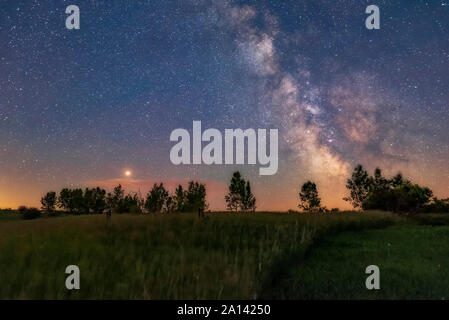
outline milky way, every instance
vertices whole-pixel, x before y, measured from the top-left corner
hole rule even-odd
[[[298,189],[307,178],[316,181],[325,205],[344,207],[345,181],[355,164],[362,163],[370,170],[379,165],[387,175],[401,171],[412,180],[431,187],[438,196],[449,196],[449,7],[446,1],[299,1],[34,1],[3,0],[0,11],[0,206],[37,205],[43,192],[67,186],[101,185],[108,188],[121,182],[128,191],[146,192],[155,181],[165,181],[170,188],[189,179],[196,179],[207,183],[211,209],[224,208],[224,194],[232,172],[239,169],[253,184],[259,209],[282,210],[296,207]],[[198,165],[175,166],[169,161],[170,132],[177,128],[191,128],[193,120],[200,120],[207,128],[279,128],[279,170],[275,176],[258,176],[258,166],[239,165],[213,166]],[[81,30],[67,30],[65,8],[72,4],[78,5],[81,13]],[[365,8],[371,4],[380,6],[380,30],[367,30]]]

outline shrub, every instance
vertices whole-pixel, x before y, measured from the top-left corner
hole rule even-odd
[[[449,213],[449,198],[445,199],[439,199],[436,197],[434,197],[431,202],[427,205],[425,207],[423,211],[427,213]]]
[[[24,206],[22,206],[18,208],[19,212],[22,216],[22,218],[26,220],[35,219],[41,217],[41,212],[36,208],[28,208]]]
[[[363,203],[363,209],[368,210],[379,210],[392,211],[398,213],[416,213],[424,209],[429,202],[432,196],[432,192],[429,188],[420,186],[416,184],[406,183],[405,184],[392,188],[379,189],[371,192]]]

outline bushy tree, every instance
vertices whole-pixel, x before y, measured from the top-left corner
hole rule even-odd
[[[82,189],[71,189],[65,188],[60,191],[58,198],[58,206],[62,209],[72,214],[78,214],[86,212],[86,205]]]
[[[186,197],[185,192],[181,184],[176,189],[174,194],[172,198],[173,198],[173,201],[174,211],[181,212],[186,212]]]
[[[74,209],[74,204],[72,198],[72,194],[71,190],[67,188],[63,188],[60,192],[58,198],[57,203],[60,208],[70,213],[73,213]]]
[[[124,198],[124,190],[121,185],[120,183],[118,186],[114,187],[114,188],[112,193],[108,193],[106,199],[106,203],[108,208],[117,213],[120,213],[122,205]]]
[[[374,172],[374,176],[369,178],[369,192],[373,192],[387,190],[390,188],[391,184],[391,180],[389,180],[382,176],[382,172],[380,168],[377,167]]]
[[[119,204],[118,211],[118,213],[129,213],[138,214],[142,212],[142,204],[143,200],[136,194],[127,194]]]
[[[237,211],[241,208],[242,204],[242,196],[245,192],[245,181],[242,177],[239,171],[233,173],[229,187],[228,186],[229,191],[225,198],[228,210],[233,211]]]
[[[407,183],[397,187],[392,190],[395,196],[395,207],[393,211],[401,213],[414,213],[419,212],[422,208],[429,203],[434,193],[427,187],[423,187],[416,184],[411,184]]]
[[[367,197],[371,188],[372,180],[367,172],[363,167],[363,166],[359,164],[355,167],[351,178],[347,180],[347,184],[346,186],[349,190],[350,194],[348,197],[342,198],[346,201],[350,202],[354,208],[362,208],[363,203]]]
[[[351,179],[348,179],[347,186],[350,192],[350,196],[344,199],[351,202],[355,208],[361,208],[365,210],[380,210],[391,211],[399,213],[413,213],[424,210],[426,206],[430,203],[433,193],[429,188],[420,186],[405,179],[400,172],[390,179],[383,177],[382,172],[380,168],[376,168],[372,177],[366,172],[360,164],[354,170]]]
[[[402,173],[398,172],[393,178],[389,180],[391,187],[395,188],[402,185],[406,184],[410,184],[411,182],[403,177]]]
[[[195,212],[199,209],[203,210],[207,209],[208,205],[206,201],[206,189],[205,185],[195,181],[191,181],[188,183],[188,187],[185,193],[185,210],[189,212]]]
[[[298,206],[304,210],[305,211],[319,211],[321,207],[321,200],[319,196],[317,188],[315,183],[311,181],[308,181],[302,185],[301,190],[299,193],[299,197],[301,202]]]
[[[138,194],[129,194],[125,195],[125,191],[120,184],[113,189],[112,193],[108,193],[106,197],[106,202],[105,209],[108,208],[112,210],[113,212],[121,214],[122,213],[142,213],[143,201]]]
[[[96,188],[90,190],[90,197],[88,200],[88,206],[90,210],[94,213],[99,214],[103,213],[106,208],[106,192],[103,188],[96,187]]]
[[[228,210],[233,211],[255,211],[256,205],[256,199],[251,190],[250,182],[243,179],[239,171],[233,173],[229,187],[229,191],[225,198],[227,205]]]
[[[426,205],[430,203],[433,193],[429,188],[420,186],[416,184],[404,183],[404,184],[379,191],[372,191],[363,204],[363,209],[367,210],[372,209],[391,211],[399,213],[408,213],[410,214],[418,212],[423,209]]]
[[[42,209],[46,211],[48,214],[52,214],[55,212],[55,208],[57,201],[57,197],[56,192],[50,191],[52,192],[47,192],[41,199],[41,201]]]
[[[195,212],[199,209],[203,210],[207,209],[208,205],[206,201],[206,189],[205,185],[195,181],[189,181],[188,184],[187,189],[184,189],[181,184],[176,188],[173,195],[167,197],[165,202],[164,211],[169,212]]]
[[[71,190],[71,192],[72,196],[71,197],[73,207],[74,209],[74,213],[77,214],[87,213],[88,209],[84,198],[83,190],[79,188],[78,188]]]
[[[145,203],[145,208],[150,212],[156,213],[161,212],[164,207],[164,206],[169,195],[168,191],[165,188],[162,183],[159,184],[155,183],[152,189],[148,192]]]

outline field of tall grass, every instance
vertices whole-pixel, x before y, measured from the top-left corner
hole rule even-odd
[[[302,263],[292,264],[283,280],[279,282],[275,288],[271,288],[268,297],[279,299],[418,299],[447,300],[449,296],[449,226],[424,226],[407,223],[386,228],[345,232],[326,239],[311,251],[307,258]],[[364,274],[365,268],[373,264],[380,268],[380,290],[367,290],[365,286],[365,279],[369,276]]]
[[[5,299],[254,299],[272,296],[289,274],[289,269],[297,264],[305,257],[312,247],[324,239],[345,231],[357,231],[376,228],[383,228],[398,222],[399,218],[388,213],[376,212],[353,213],[323,214],[260,213],[244,214],[215,213],[204,219],[198,219],[195,214],[145,215],[113,215],[111,221],[100,215],[51,218],[24,221],[13,219],[0,219],[0,298]],[[80,268],[82,289],[69,291],[65,287],[66,267],[73,264]]]

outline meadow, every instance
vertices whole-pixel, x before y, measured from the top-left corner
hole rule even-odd
[[[324,214],[273,213],[212,213],[200,220],[195,214],[114,214],[109,222],[104,215],[89,215],[21,220],[13,213],[0,213],[0,299],[6,299],[293,299],[428,299],[447,299],[449,291],[449,249],[446,245],[449,239],[448,219],[440,215],[429,215],[412,219],[377,211]],[[365,286],[365,267],[370,264],[377,264],[381,270],[381,290],[367,290]],[[65,287],[65,268],[73,263],[81,270],[81,289],[69,291]]]

